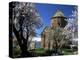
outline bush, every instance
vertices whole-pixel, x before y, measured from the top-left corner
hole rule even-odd
[[[74,46],[73,49],[73,51],[78,51],[78,47],[76,46]]]
[[[48,50],[50,49],[46,50],[45,49],[45,54],[43,55],[48,56],[52,55],[53,51],[54,50]]]
[[[13,51],[13,56],[16,57],[20,56],[20,54],[21,52],[19,48],[14,48]]]
[[[69,46],[65,46],[62,48],[70,49],[72,48],[68,45]]]

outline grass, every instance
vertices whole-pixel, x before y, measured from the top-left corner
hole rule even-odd
[[[33,51],[37,53],[44,53],[45,50],[42,48],[37,48],[29,51]]]
[[[73,53],[78,51],[75,51],[71,50],[73,49],[69,49],[63,48],[62,50],[64,53],[64,55],[76,55]]]
[[[45,52],[46,51],[42,48],[38,48],[34,49],[28,51],[32,53],[33,53],[34,56],[43,56],[43,55]]]
[[[35,49],[29,50],[30,54],[33,54],[31,55],[36,57],[39,56],[51,56],[53,54],[53,50],[48,49],[48,50],[43,49],[45,48],[37,48]],[[72,50],[74,49],[62,48],[61,50],[63,51],[63,55],[73,55],[78,54],[76,49],[76,51]],[[16,57],[20,55],[20,49],[16,49],[14,55],[14,57]],[[75,52],[77,53],[74,53]]]
[[[52,52],[51,50],[46,50],[44,48],[37,48],[33,50],[37,55],[40,55],[40,56],[46,54],[46,55],[51,54]],[[76,55],[74,54],[75,51],[72,50],[72,49],[63,48],[61,49],[63,52],[64,55]],[[77,51],[76,52],[77,52]]]

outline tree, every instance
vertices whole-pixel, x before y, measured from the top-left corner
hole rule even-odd
[[[50,34],[53,34],[49,36],[53,38],[51,39],[54,40],[53,43],[53,47],[55,51],[55,55],[57,53],[61,53],[58,51],[61,51],[62,46],[68,43],[69,39],[70,39],[68,35],[65,33],[63,28],[58,27],[54,29],[52,29],[52,33]]]
[[[73,9],[71,15],[70,13],[68,20],[67,18],[68,23],[66,27],[65,28],[71,33],[69,33],[72,39],[71,40],[73,45],[74,43],[72,42],[76,41],[77,43],[78,33],[78,7],[76,6],[75,5],[74,10]],[[76,40],[75,41],[75,39],[76,39]]]
[[[30,55],[27,49],[28,49],[28,44],[30,36],[32,36],[36,35],[35,30],[37,28],[43,27],[42,26],[41,17],[40,17],[38,12],[35,8],[33,3],[17,2],[14,2],[12,6],[13,7],[9,7],[13,9],[12,22],[13,23],[10,23],[13,29],[13,31],[16,37],[21,50],[21,56],[26,57],[24,56],[29,56]],[[11,18],[10,19],[11,21]]]

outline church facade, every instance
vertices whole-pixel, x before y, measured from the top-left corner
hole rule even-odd
[[[54,41],[52,36],[54,33],[53,32],[55,28],[60,27],[58,28],[65,29],[63,28],[67,25],[67,21],[64,19],[67,19],[64,15],[62,11],[59,10],[57,11],[56,12],[52,18],[51,19],[51,25],[50,26],[46,26],[43,31],[41,35],[41,47],[45,49],[53,49],[55,46],[55,39]]]

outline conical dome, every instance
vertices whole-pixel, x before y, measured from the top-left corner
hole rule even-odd
[[[66,18],[63,13],[62,11],[58,10],[57,11],[52,18],[62,17]]]

